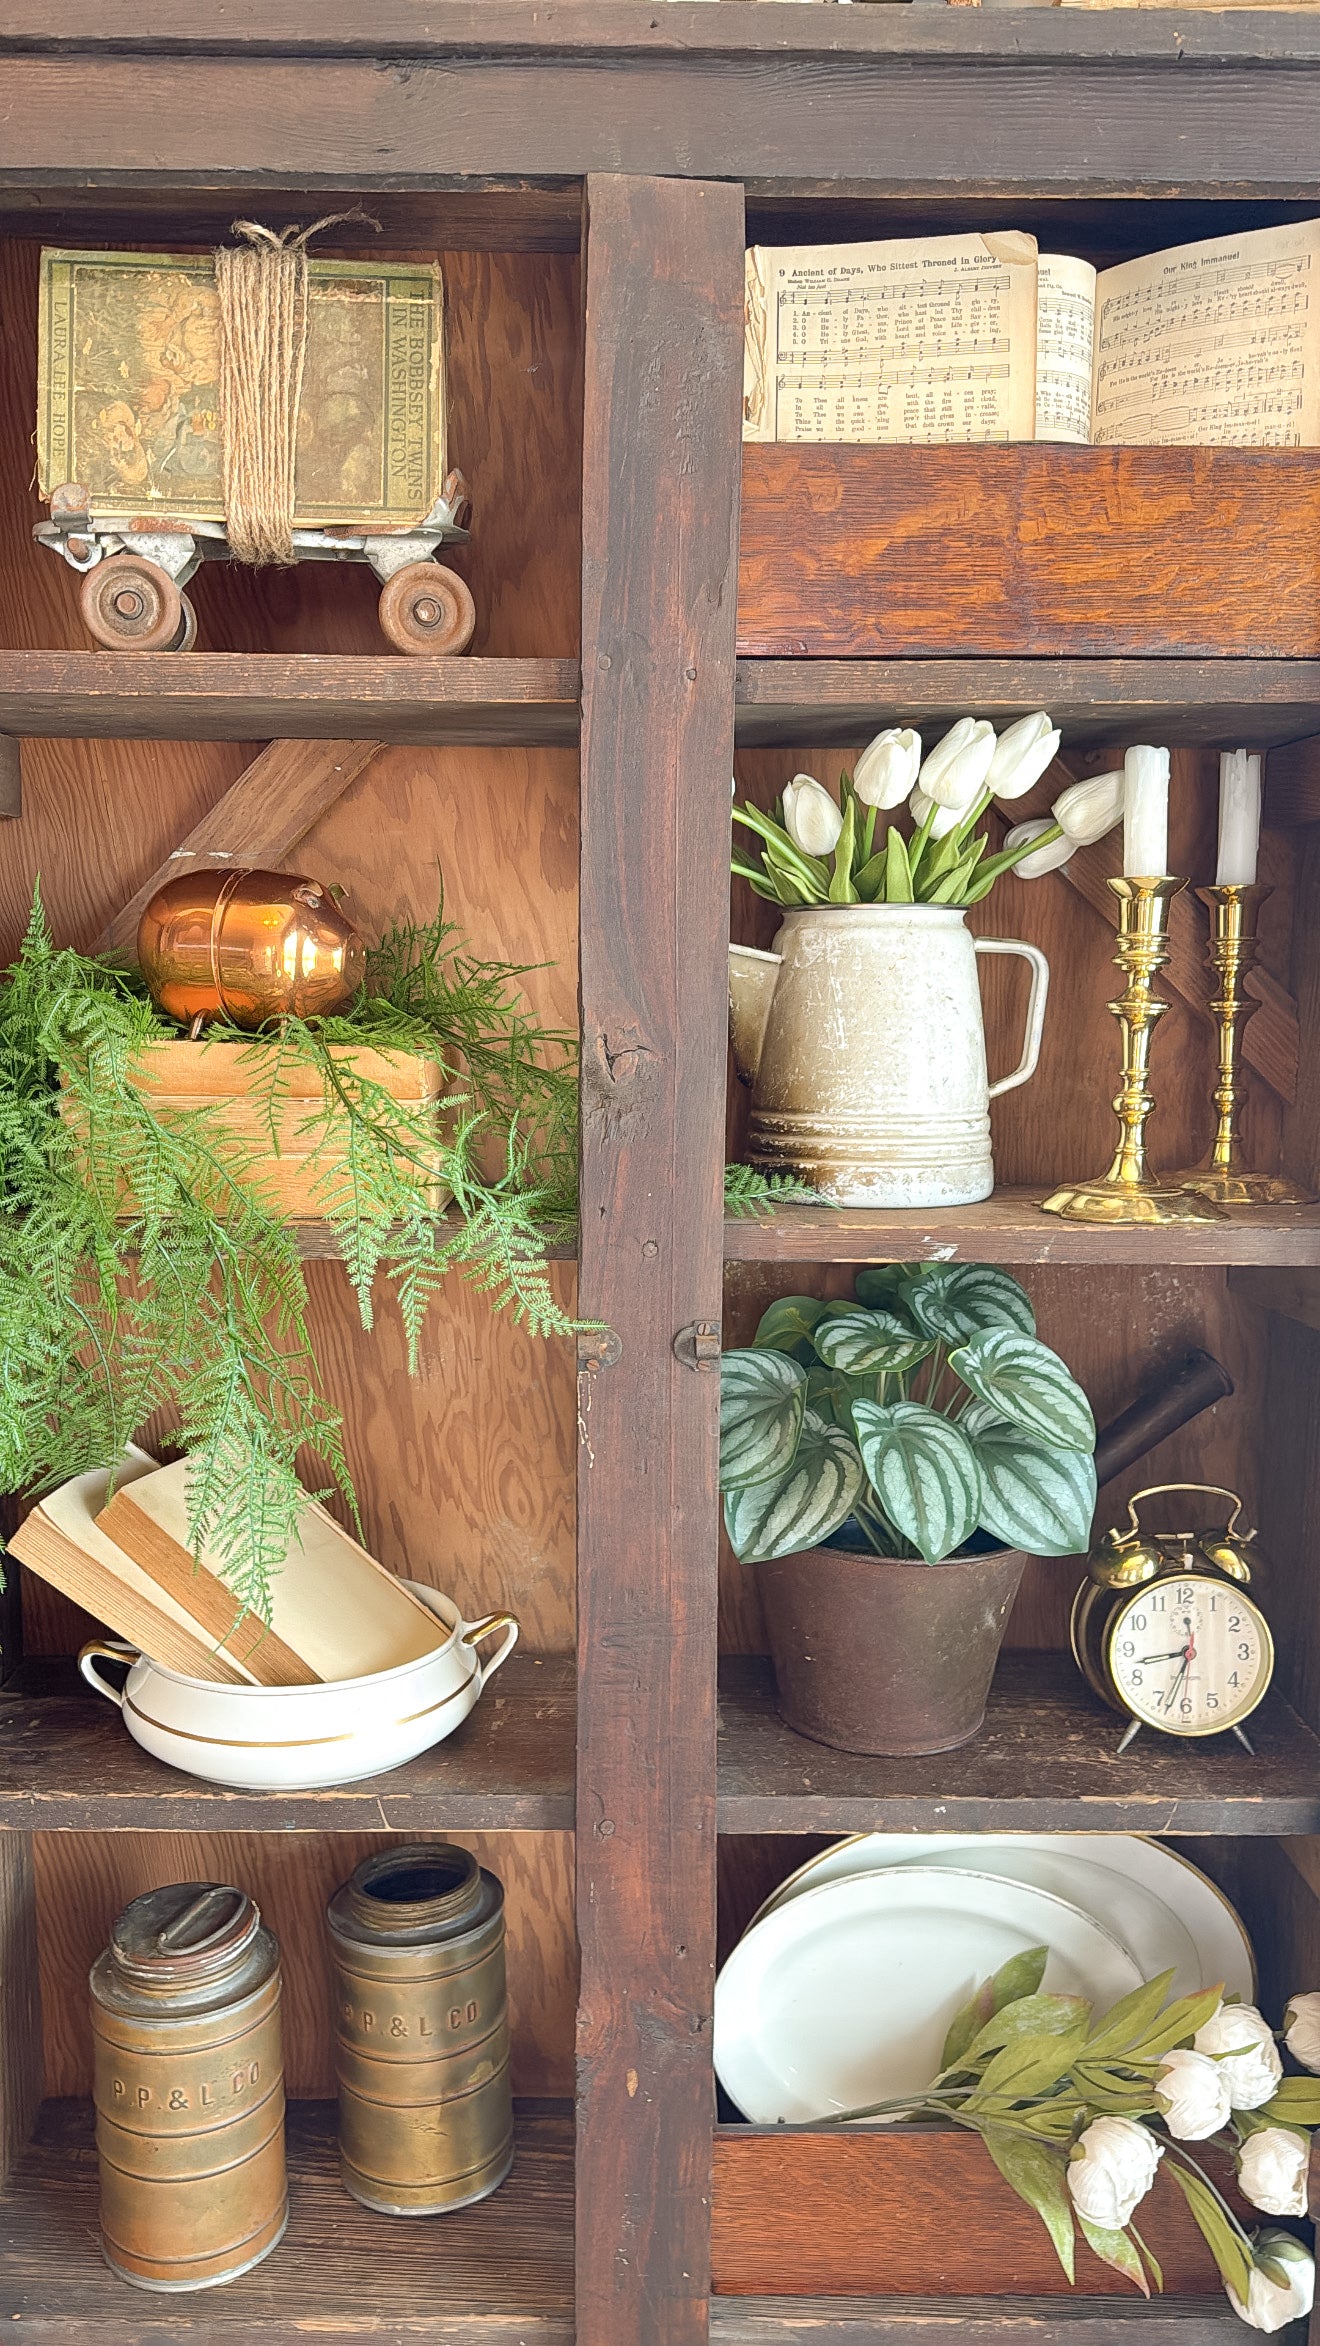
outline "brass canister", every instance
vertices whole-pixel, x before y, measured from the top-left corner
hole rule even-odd
[[[346,2190],[365,2205],[390,2214],[423,2215],[465,2207],[493,2192],[509,2173],[513,2156],[502,1885],[469,1854],[453,1844],[430,1843],[381,1851],[364,1861],[329,1903],[327,1919],[335,1971],[341,2174]]]
[[[139,2287],[162,2292],[194,2290],[228,2282],[253,2267],[277,2245],[287,2221],[279,1947],[249,1896],[234,1887],[189,1882],[157,1888],[127,1905],[90,1974],[95,2061],[94,2086],[104,2256],[115,2272]]]

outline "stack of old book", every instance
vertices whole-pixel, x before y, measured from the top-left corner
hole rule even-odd
[[[312,1685],[391,1669],[431,1653],[448,1635],[447,1627],[409,1588],[354,1541],[321,1506],[309,1500],[274,1587],[271,1623],[245,1609],[221,1576],[214,1554],[189,1547],[188,1461],[163,1466],[135,1448],[124,1459],[111,1494],[103,1471],[81,1475],[40,1500],[9,1544],[24,1566],[89,1612],[150,1659],[182,1675],[224,1685],[279,1687]]]

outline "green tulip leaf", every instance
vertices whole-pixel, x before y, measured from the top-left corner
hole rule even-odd
[[[1054,1447],[1002,1421],[978,1429],[966,1421],[986,1404],[974,1403],[959,1421],[959,1429],[972,1443],[981,1468],[983,1488],[981,1526],[1009,1547],[1032,1555],[1055,1556],[1079,1553],[1088,1546],[1097,1490],[1095,1463],[1090,1452]]]
[[[897,826],[891,826],[887,834],[883,900],[892,903],[913,901],[913,887],[906,840]]]
[[[969,1263],[935,1265],[919,1280],[902,1289],[902,1301],[920,1328],[941,1342],[950,1345],[961,1344],[986,1329],[1009,1329],[1034,1338],[1036,1322],[1031,1302],[1016,1280],[995,1265]]]
[[[977,1526],[981,1509],[982,1477],[974,1448],[948,1419],[919,1403],[901,1402],[885,1407],[864,1400],[854,1405],[853,1418],[864,1464],[885,1519],[914,1544],[928,1565],[942,1561],[963,1544]]]
[[[1004,1328],[993,1328],[974,1335],[951,1354],[949,1365],[978,1398],[988,1402],[1015,1426],[1049,1443],[1080,1451],[1094,1451],[1095,1423],[1089,1402],[1058,1355],[1036,1338]]]
[[[791,1467],[799,1443],[806,1401],[806,1377],[800,1365],[777,1350],[741,1350],[724,1353],[721,1363],[720,1425],[720,1486],[727,1491],[780,1479]]]
[[[807,1296],[788,1296],[779,1298],[769,1306],[759,1322],[753,1342],[755,1348],[783,1352],[809,1366],[815,1357],[813,1331],[828,1307],[818,1299]]]
[[[726,1529],[735,1552],[744,1562],[765,1561],[821,1545],[848,1518],[866,1480],[862,1463],[852,1439],[814,1410],[805,1409],[798,1446],[789,1470],[776,1480],[729,1490],[725,1500]]]
[[[884,1372],[907,1371],[929,1356],[935,1348],[934,1340],[913,1331],[909,1324],[892,1311],[855,1307],[822,1320],[814,1334],[815,1349],[821,1361],[850,1375],[871,1376]]]

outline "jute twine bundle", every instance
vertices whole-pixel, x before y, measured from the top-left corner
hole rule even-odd
[[[312,237],[341,222],[369,220],[365,213],[355,211],[327,216],[303,231],[292,227],[278,233],[252,221],[234,221],[233,233],[245,242],[214,251],[219,314],[219,396],[226,530],[231,551],[239,560],[255,566],[290,566],[295,560],[293,537],[296,447],[306,356],[308,320],[308,243]]]

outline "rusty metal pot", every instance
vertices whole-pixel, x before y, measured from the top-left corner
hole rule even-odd
[[[329,1903],[327,1918],[336,1986],[341,2176],[347,2190],[364,2205],[393,2215],[423,2215],[463,2208],[493,2192],[509,2173],[513,2156],[503,1887],[468,1851],[440,1842],[383,1850],[364,1861]]]
[[[95,2064],[94,2080],[103,2252],[113,2270],[139,2288],[168,2293],[205,2288],[236,2279],[276,2247],[287,2223],[279,1949],[251,1898],[233,1887],[189,1882],[158,1888],[133,1901],[120,1915],[90,1977]]]
[[[365,947],[359,933],[319,882],[295,875],[258,870],[220,870],[204,867],[170,880],[151,897],[140,919],[137,944],[138,962],[151,997],[167,1015],[186,1023],[222,1015],[250,1031],[283,1016],[330,1016],[350,1003],[365,973]]]
[[[1003,1549],[928,1565],[821,1547],[755,1565],[774,1663],[779,1713],[796,1732],[839,1749],[874,1755],[906,1756],[947,1750],[973,1739],[983,1724],[988,1694],[1008,1618],[1027,1560],[1022,1553]]]

